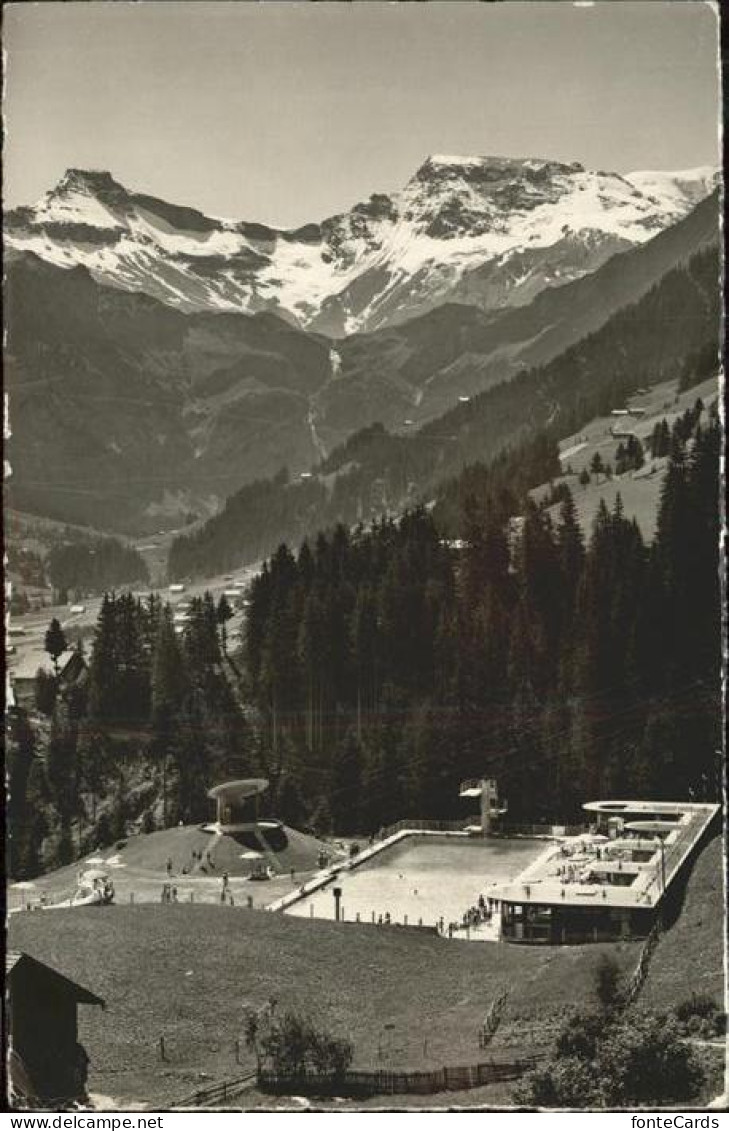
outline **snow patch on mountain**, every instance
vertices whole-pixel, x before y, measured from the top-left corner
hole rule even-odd
[[[144,291],[181,310],[273,311],[305,328],[340,336],[405,320],[450,299],[487,307],[524,303],[546,286],[559,285],[592,271],[616,251],[643,242],[685,216],[713,188],[718,176],[713,169],[625,174],[586,171],[583,166],[539,159],[435,155],[427,159],[398,194],[375,194],[348,212],[292,232],[236,221],[210,218],[199,212],[127,191],[107,173],[72,170],[33,208],[18,208],[6,215],[7,245],[31,252],[61,267],[85,266],[98,281],[125,289]]]

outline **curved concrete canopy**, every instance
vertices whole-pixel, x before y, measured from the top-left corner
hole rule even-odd
[[[210,789],[207,795],[210,799],[238,802],[257,796],[265,792],[269,784],[268,779],[245,779],[220,784]]]
[[[599,812],[620,815],[624,813],[635,814],[645,813],[650,814],[674,814],[679,815],[683,812],[703,807],[687,802],[639,801],[607,800],[605,801],[594,801],[583,803],[582,808],[589,812]]]

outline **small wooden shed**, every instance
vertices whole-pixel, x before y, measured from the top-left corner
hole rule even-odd
[[[88,1057],[78,1041],[77,1004],[105,1005],[103,999],[44,963],[23,952],[7,951],[6,958],[7,1029],[11,1051],[10,1066],[14,1090],[28,1098],[55,1099],[76,1097],[85,1094]]]

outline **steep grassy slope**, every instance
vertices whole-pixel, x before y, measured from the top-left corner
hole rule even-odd
[[[181,1098],[207,1082],[241,1075],[253,1062],[243,1043],[244,1006],[262,1006],[274,995],[279,1010],[297,1007],[355,1043],[357,1065],[437,1066],[480,1060],[477,1034],[493,997],[511,983],[530,1006],[551,1012],[567,999],[590,1000],[593,969],[602,947],[554,949],[512,947],[450,941],[416,930],[335,924],[225,907],[175,905],[76,909],[14,915],[10,925],[10,945],[51,964],[105,998],[108,1010],[81,1009],[80,1038],[91,1057],[90,1090],[128,1101],[145,1101],[156,1107]],[[635,947],[612,948],[627,969],[634,961]],[[158,1037],[165,1036],[167,1061],[160,1062]],[[235,1042],[240,1037],[242,1067],[236,1063]]]
[[[667,929],[653,955],[648,976],[640,997],[640,1007],[669,1010],[693,994],[709,994],[720,1004],[725,1000],[726,988],[724,961],[726,946],[726,921],[722,913],[726,897],[725,881],[726,863],[721,836],[711,841],[696,860],[688,878],[681,912],[675,923]]]

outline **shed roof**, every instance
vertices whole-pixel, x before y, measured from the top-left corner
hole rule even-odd
[[[31,680],[35,678],[37,671],[41,669],[48,674],[54,674],[55,670],[51,658],[43,648],[39,647],[19,654],[8,665],[12,680]],[[75,648],[67,648],[58,658],[58,665],[59,673],[63,674],[65,668],[78,654]]]
[[[24,952],[16,951],[7,951],[6,956],[6,976],[22,967],[29,966],[32,970],[34,977],[39,981],[53,982],[77,1002],[105,1006],[104,999],[62,974],[58,971]]]

